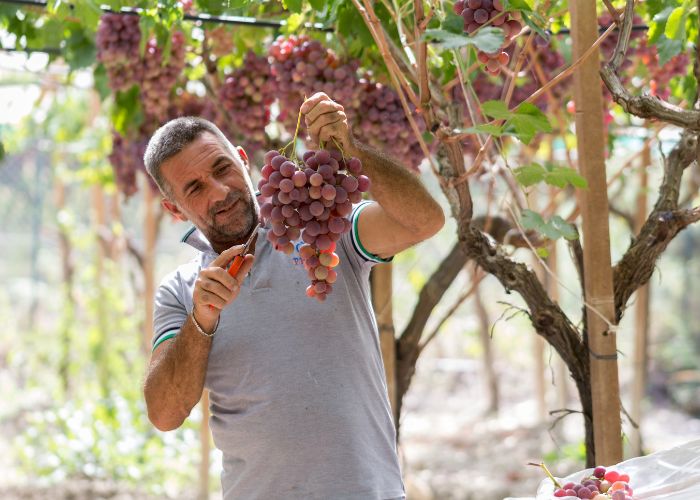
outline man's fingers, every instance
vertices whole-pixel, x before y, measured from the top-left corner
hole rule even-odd
[[[211,266],[225,268],[234,257],[239,254],[243,251],[244,245],[236,245],[222,252],[217,258],[212,261]]]
[[[324,114],[333,113],[344,112],[344,107],[338,103],[331,100],[323,101],[319,103],[311,109],[305,114],[305,118],[307,123],[312,123],[320,116]]]
[[[231,294],[236,290],[236,286],[232,289],[228,288],[221,283],[217,281],[205,279],[201,283],[200,289],[204,293],[217,296],[226,301],[230,300]]]
[[[329,143],[333,137],[335,138],[345,147],[347,133],[346,128],[345,121],[341,120],[325,125],[318,130],[317,136],[319,140],[324,143]]]
[[[301,105],[300,110],[301,113],[304,114],[308,113],[315,105],[324,100],[331,100],[325,93],[321,92],[317,92],[310,97]]]
[[[244,260],[244,261],[236,275],[236,279],[239,283],[243,281],[249,272],[252,267],[254,263],[255,257],[251,254],[246,254]]]
[[[325,125],[326,125],[340,121],[341,122],[346,120],[345,112],[332,111],[328,111],[330,112],[319,114],[315,117],[317,118],[312,119],[307,116],[305,122],[307,126],[307,129],[311,129],[318,130]]]
[[[214,280],[219,282],[229,290],[233,290],[240,285],[240,282],[230,275],[226,269],[219,267],[213,267],[203,270],[199,275],[208,279]]]

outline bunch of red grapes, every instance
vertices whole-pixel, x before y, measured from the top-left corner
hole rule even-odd
[[[627,474],[622,474],[613,470],[606,471],[605,467],[596,467],[591,475],[584,478],[578,483],[570,482],[557,489],[554,493],[554,498],[561,498],[572,497],[581,499],[600,500],[634,500],[633,495],[633,491],[629,484],[631,479]]]
[[[358,158],[344,158],[339,150],[332,149],[308,150],[298,163],[275,150],[265,153],[265,164],[261,171],[262,177],[258,185],[262,197],[270,199],[261,205],[261,218],[272,225],[267,237],[277,250],[290,254],[295,250],[293,242],[301,238],[305,244],[300,247],[299,252],[311,283],[305,291],[308,296],[323,302],[332,290],[337,277],[336,267],[339,263],[339,258],[335,251],[337,242],[343,234],[350,231],[351,225],[348,217],[352,210],[352,204],[361,201],[363,192],[370,190],[370,179],[362,174],[362,164]]]
[[[279,36],[270,48],[269,53],[272,59],[272,74],[276,82],[281,112],[280,120],[292,131],[296,125],[296,114],[288,114],[285,110],[298,110],[305,98],[317,92],[323,92],[344,106],[349,119],[353,119],[352,111],[357,107],[356,96],[358,79],[357,75],[358,61],[343,62],[330,50],[324,47],[320,42],[305,35],[297,36],[292,35],[288,37]]]
[[[142,103],[145,113],[161,121],[165,120],[168,110],[170,93],[185,66],[185,38],[183,32],[176,31],[171,34],[171,42],[170,53],[165,61],[165,57],[155,38],[149,39],[146,45],[146,52],[142,62],[144,67],[143,80],[140,86]]]
[[[270,106],[276,98],[276,86],[272,78],[267,58],[259,56],[250,50],[246,55],[243,65],[230,74],[226,76],[223,84],[220,89],[219,96],[223,106],[229,114],[232,123],[234,123],[247,147],[253,149],[261,146],[266,141],[265,128],[270,120]]]
[[[104,66],[107,72],[109,86],[115,91],[127,90],[133,86],[138,85],[145,114],[160,121],[165,119],[169,105],[169,96],[172,89],[185,66],[185,38],[183,32],[175,31],[170,35],[170,53],[164,54],[155,37],[151,38],[147,41],[143,58],[140,53],[141,34],[138,15],[107,13],[101,17],[96,36],[97,58]]]
[[[425,156],[415,136],[398,95],[392,88],[363,78],[360,82],[359,100],[361,113],[357,113],[354,131],[359,139],[388,153],[392,156],[401,160],[403,164],[417,171],[419,165]],[[414,119],[421,133],[425,130],[424,120],[417,114],[413,105],[409,104]]]
[[[487,72],[493,75],[498,75],[502,67],[507,65],[510,59],[509,55],[504,49],[510,45],[512,41],[522,30],[521,15],[519,11],[506,11],[501,0],[457,0],[453,6],[453,11],[464,19],[464,31],[471,34],[484,25],[488,25],[501,28],[504,32],[505,38],[500,48],[494,52],[490,53],[478,51],[478,59],[485,67]]]
[[[213,55],[217,57],[220,57],[228,55],[234,52],[235,48],[235,41],[232,33],[226,25],[220,25],[215,28],[205,30],[205,34],[206,38],[209,42],[209,46]]]
[[[143,66],[140,62],[139,48],[141,39],[141,33],[139,25],[139,16],[109,13],[103,15],[100,20],[96,35],[97,60],[101,62],[105,68],[108,76],[108,84],[113,91],[127,90],[142,80],[143,76]]]
[[[113,169],[115,181],[118,189],[128,198],[138,191],[137,180],[137,172],[141,171],[145,172],[145,166],[143,161],[143,157],[148,143],[148,135],[141,135],[137,137],[125,137],[116,132],[113,132],[112,143],[112,150],[108,157]],[[154,190],[158,189],[153,183],[151,186]],[[145,176],[151,181],[150,176]]]
[[[689,56],[686,52],[682,52],[673,57],[663,65],[660,65],[657,48],[644,43],[639,46],[637,53],[648,72],[650,94],[666,100],[670,99],[670,82],[675,77],[682,77],[686,75],[691,65]]]

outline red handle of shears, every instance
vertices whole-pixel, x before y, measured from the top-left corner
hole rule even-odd
[[[233,277],[236,277],[237,274],[244,261],[244,255],[237,255],[232,262],[228,269],[228,274]]]

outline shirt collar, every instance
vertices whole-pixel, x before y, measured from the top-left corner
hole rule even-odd
[[[210,243],[207,239],[197,228],[193,226],[182,236],[181,242],[185,243],[200,251],[204,253],[215,253]]]

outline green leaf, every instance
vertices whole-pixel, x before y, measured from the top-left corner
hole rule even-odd
[[[522,18],[526,25],[536,32],[540,36],[545,39],[549,39],[550,35],[547,34],[541,26],[545,24],[545,20],[535,12],[528,13],[526,12],[522,12]],[[536,23],[535,18],[537,21]]]
[[[0,140],[0,160],[1,162],[4,158],[6,153],[2,140]]]
[[[286,23],[283,31],[286,33],[293,33],[297,31],[304,21],[304,17],[300,14],[296,13],[291,15],[286,19]]]
[[[682,52],[683,48],[684,48],[683,41],[679,40],[670,39],[663,35],[662,34],[656,44],[659,60],[659,66],[663,66],[672,58]]]
[[[98,93],[101,101],[104,101],[112,92],[108,85],[108,79],[105,67],[100,63],[94,68],[93,72],[94,86]]]
[[[92,37],[88,37],[80,24],[72,22],[67,24],[70,35],[66,41],[66,45],[64,51],[64,56],[71,70],[92,66],[95,60],[96,52]]]
[[[575,187],[582,188],[588,188],[587,180],[583,177],[574,169],[566,167],[554,167],[551,171],[547,172],[544,179],[546,183],[560,188],[564,188],[569,184]]]
[[[444,30],[452,33],[461,34],[464,32],[464,19],[460,16],[456,15],[451,9],[447,14],[444,21],[442,22],[441,27]]]
[[[504,40],[504,31],[498,28],[488,27],[481,29],[471,36],[455,33],[441,29],[434,29],[426,30],[423,36],[423,40],[429,41],[443,49],[455,49],[470,45],[474,46],[480,50],[489,53],[493,53],[500,47]]]
[[[288,10],[294,13],[301,13],[303,4],[303,0],[284,0],[283,3]]]
[[[491,124],[481,124],[474,127],[454,129],[454,133],[465,133],[478,134],[482,133],[499,137],[503,134],[503,127]]]
[[[543,247],[538,247],[536,250],[537,255],[541,258],[544,259],[548,258],[550,253],[549,252],[547,248]]]
[[[680,40],[684,38],[685,32],[685,10],[682,6],[674,9],[668,17],[664,31],[664,34],[670,39]]]
[[[542,166],[536,163],[533,163],[528,165],[522,166],[514,169],[513,172],[518,183],[525,187],[531,186],[543,181],[547,172]]]
[[[528,12],[532,12],[532,6],[525,0],[506,0],[504,3],[504,11],[514,10],[518,10]]]
[[[327,3],[325,0],[309,0],[309,3],[314,10],[319,11],[323,10]]]
[[[497,100],[491,100],[483,103],[481,105],[482,112],[487,116],[497,119],[501,119],[505,120],[509,119],[513,117],[513,113],[509,110],[505,102]]]
[[[529,103],[521,103],[516,109],[514,114],[507,123],[514,129],[515,136],[524,143],[528,145],[538,132],[551,132],[552,128],[550,123],[542,111],[534,105]]]
[[[544,220],[539,214],[528,209],[523,209],[521,216],[521,225],[526,229],[539,230],[539,228],[545,224]]]
[[[577,231],[574,226],[568,223],[558,215],[554,215],[550,221],[550,223],[561,236],[568,240],[573,240],[578,239],[579,236]]]
[[[133,130],[139,127],[143,120],[143,115],[140,105],[140,89],[135,85],[130,90],[116,93],[114,106],[112,112],[112,122],[116,131],[122,135],[126,136],[129,130]]]
[[[486,27],[478,30],[475,34],[470,36],[475,47],[480,50],[487,53],[494,53],[500,48],[504,41],[505,37],[504,31],[502,29],[494,27]]]

